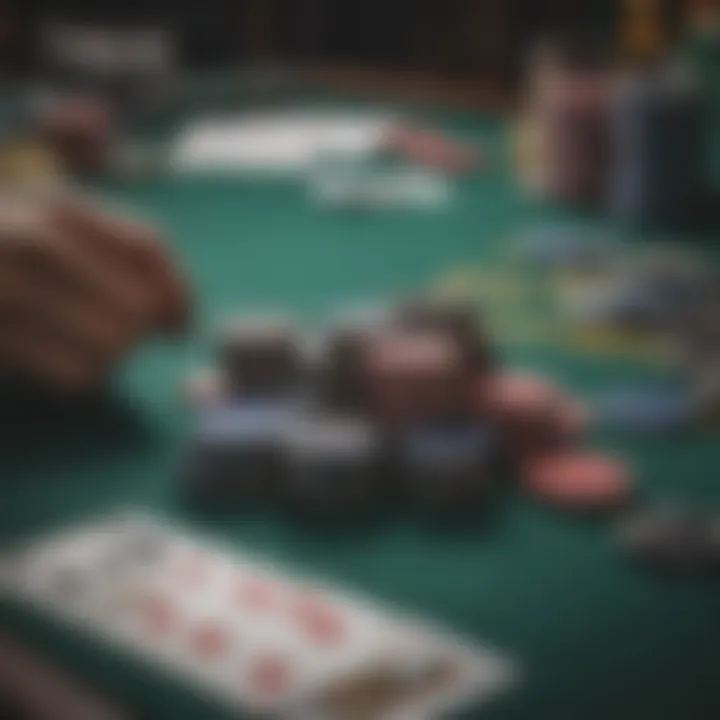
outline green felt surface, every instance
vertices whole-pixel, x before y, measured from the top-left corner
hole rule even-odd
[[[187,369],[207,357],[214,319],[244,305],[287,308],[310,327],[337,305],[428,286],[449,267],[481,264],[526,220],[555,213],[531,206],[515,187],[508,162],[509,144],[505,126],[491,119],[450,113],[425,113],[481,141],[489,151],[488,171],[461,183],[450,210],[437,213],[376,213],[326,212],[310,204],[298,183],[159,178],[103,188],[110,195],[130,202],[162,222],[191,275],[199,305],[196,328],[188,341],[145,348],[118,381],[129,407],[82,408],[49,416],[40,408],[29,410],[20,427],[6,428],[0,468],[0,534],[7,540],[77,517],[129,504],[157,509],[227,539],[429,615],[472,637],[498,645],[520,660],[524,677],[518,689],[473,716],[499,720],[542,718],[705,720],[720,714],[720,593],[711,582],[663,580],[626,565],[613,543],[608,522],[568,518],[511,493],[489,520],[473,528],[432,528],[412,518],[397,518],[361,533],[327,536],[269,513],[202,517],[178,504],[172,481],[193,419],[179,394]],[[181,686],[142,665],[9,608],[7,618],[68,665],[78,669],[149,718],[214,718],[223,716]],[[720,511],[720,446],[716,435],[699,433],[670,441],[598,435],[593,442],[626,452],[635,467],[641,492],[650,497],[692,499]],[[619,362],[525,347],[508,353],[511,360],[546,368],[586,394],[615,378],[642,377],[652,370]]]

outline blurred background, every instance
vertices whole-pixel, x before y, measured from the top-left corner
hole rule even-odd
[[[720,0],[125,0],[0,0],[0,190],[10,198],[66,189],[147,217],[150,236],[166,238],[170,258],[187,271],[194,292],[194,324],[182,342],[143,344],[98,393],[76,400],[5,387],[0,404],[0,540],[9,542],[91,515],[135,505],[355,587],[448,624],[473,640],[506,649],[528,671],[504,701],[468,718],[523,719],[705,720],[719,715],[720,625],[717,621],[717,577],[720,566],[720,276],[718,269],[720,141]],[[62,720],[132,717],[173,720],[224,717],[183,683],[79,641],[76,632],[49,630],[27,609],[2,617],[0,688],[19,718]],[[315,495],[302,480],[305,460],[327,451],[336,412],[361,416],[348,445],[389,426],[409,433],[388,495],[373,496],[368,524],[332,477]],[[246,451],[260,419],[272,435],[298,386],[326,421],[300,428],[287,496],[245,505]],[[650,512],[657,505],[672,508],[649,521],[651,532],[619,537],[609,526],[619,510]],[[124,709],[98,707],[94,694],[71,716],[57,700],[58,666],[76,678],[62,693],[84,697],[89,686]],[[355,367],[379,332],[372,369]],[[366,451],[349,474],[370,483]],[[654,575],[622,561],[630,556],[662,570]],[[545,452],[567,462],[541,470]],[[252,402],[243,392],[255,372]]]

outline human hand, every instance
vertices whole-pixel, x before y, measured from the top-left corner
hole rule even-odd
[[[64,197],[51,199],[6,199],[0,203],[0,372],[56,389],[69,391],[87,388],[102,381],[113,366],[145,337],[156,332],[179,332],[187,324],[189,308],[187,288],[155,228],[82,198]]]

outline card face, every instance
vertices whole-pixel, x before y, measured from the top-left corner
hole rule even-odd
[[[513,682],[515,666],[493,651],[466,644],[428,624],[350,593],[336,591],[316,580],[307,579],[235,549],[223,548],[157,519],[139,514],[123,514],[72,528],[25,544],[3,557],[0,586],[13,597],[170,670],[229,709],[279,718],[317,720],[415,720],[438,717],[462,703],[479,701]]]

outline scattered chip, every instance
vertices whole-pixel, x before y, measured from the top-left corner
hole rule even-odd
[[[558,270],[579,272],[596,271],[603,268],[609,260],[611,249],[608,239],[598,232],[574,225],[560,224],[556,225],[545,225],[533,229],[521,239],[518,249],[518,253],[522,261],[534,267],[546,270]]]
[[[678,389],[668,388],[639,387],[622,389],[611,392],[599,401],[598,417],[604,424],[624,430],[648,433],[658,433],[682,430],[691,426],[694,420],[695,413],[692,399],[689,394]]]
[[[549,503],[563,508],[592,510],[614,508],[620,506],[628,500],[631,494],[630,472],[625,463],[618,459],[598,454],[565,452],[528,459],[523,466],[523,483],[525,488],[534,495]]]
[[[624,551],[632,558],[648,566],[671,572],[693,572],[709,570],[717,560],[717,548],[714,544],[712,536],[699,513],[685,507],[664,507],[643,508],[623,520],[618,526],[617,537]]]

